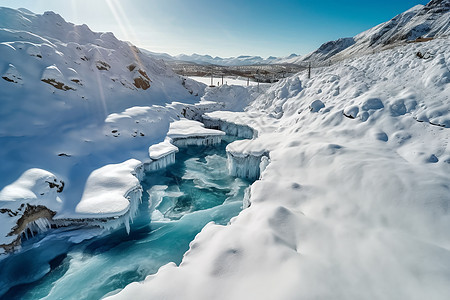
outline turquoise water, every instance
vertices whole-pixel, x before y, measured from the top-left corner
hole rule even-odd
[[[124,227],[98,236],[99,228],[62,228],[50,231],[25,242],[22,251],[5,259],[0,262],[0,299],[98,299],[109,293],[119,290],[131,282],[143,280],[147,275],[156,273],[159,267],[169,262],[179,264],[190,243],[206,224],[212,221],[218,224],[226,224],[241,211],[244,192],[251,182],[229,176],[226,167],[225,142],[217,146],[192,146],[181,150],[176,157],[176,163],[164,170],[146,174],[143,182],[144,194],[142,203],[128,235]]]

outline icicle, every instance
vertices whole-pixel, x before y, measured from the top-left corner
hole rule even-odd
[[[39,234],[45,232],[50,229],[51,229],[51,225],[50,221],[46,218],[39,218],[29,223],[28,223],[26,227],[23,231],[22,234],[22,238],[26,239],[26,240],[35,236],[35,234]]]
[[[228,166],[229,174],[236,177],[243,178],[253,179],[255,180],[259,178],[261,173],[261,165],[264,169],[266,167],[269,161],[267,157],[267,154],[263,154],[260,156],[247,155],[243,156],[234,155],[227,151],[227,162]],[[262,161],[264,156],[266,158]]]
[[[155,160],[145,165],[145,170],[148,171],[156,171],[165,168],[170,165],[175,163],[175,154],[174,152],[157,160]]]
[[[127,218],[126,217],[125,225],[127,233],[128,235],[130,232],[130,219],[131,217]]]
[[[193,145],[200,146],[216,145],[221,143],[222,139],[222,135],[215,135],[211,136],[199,137],[179,138],[175,139],[172,140],[172,144],[178,147],[184,147]]]

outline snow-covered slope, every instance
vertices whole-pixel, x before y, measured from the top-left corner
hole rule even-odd
[[[424,43],[413,43],[383,52],[346,60],[339,64],[315,70],[311,79],[303,73],[278,82],[251,104],[245,113],[215,112],[208,114],[208,118],[250,126],[259,131],[256,139],[229,144],[230,148],[243,154],[268,152],[271,160],[260,178],[251,187],[250,207],[246,209],[227,226],[208,224],[191,244],[179,267],[169,263],[142,283],[133,283],[111,299],[381,299],[448,299],[450,294],[450,237],[448,230],[450,223],[450,44],[448,39],[437,39]],[[415,54],[428,51],[432,58],[422,59]]]
[[[117,40],[112,33],[94,33],[85,25],[80,26],[65,22],[59,15],[49,12],[39,15],[23,10],[0,8],[0,204],[2,208],[5,201],[16,201],[13,211],[0,210],[0,222],[14,214],[16,218],[29,215],[32,210],[18,209],[28,203],[25,199],[33,199],[34,206],[44,203],[63,202],[55,217],[76,217],[77,205],[81,198],[85,187],[99,187],[89,183],[88,178],[93,171],[111,163],[117,167],[116,177],[122,198],[136,186],[135,182],[124,177],[122,170],[131,170],[138,166],[130,161],[125,168],[120,164],[132,158],[142,161],[148,160],[148,146],[164,140],[170,121],[178,118],[177,111],[165,105],[175,100],[192,104],[199,101],[204,86],[190,79],[183,80],[162,64],[125,42]],[[27,169],[40,169],[36,176],[27,176]],[[27,181],[28,192],[16,187]],[[60,181],[66,182],[64,188],[59,190]],[[0,246],[6,241],[0,236]]]
[[[347,48],[355,44],[354,38],[342,38],[335,41],[331,41],[323,44],[315,51],[304,56],[296,58],[291,63],[301,63],[306,61],[317,62],[324,61],[328,59]]]
[[[359,34],[352,38],[338,39],[338,40],[325,43],[317,50],[296,60],[295,63],[301,63],[307,61],[320,62],[333,57],[333,60],[339,60],[356,55],[360,55],[382,50],[410,42],[422,42],[433,38],[450,37],[450,0],[432,0],[426,5],[418,5],[386,22]]]

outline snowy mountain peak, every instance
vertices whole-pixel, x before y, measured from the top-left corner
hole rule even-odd
[[[386,22],[376,26],[351,38],[341,39],[325,43],[317,50],[300,59],[298,62],[310,60],[313,61],[323,61],[331,58],[339,60],[350,56],[359,55],[381,50],[399,44],[410,42],[421,42],[436,38],[444,38],[450,36],[450,0],[433,0],[425,5],[417,5]]]

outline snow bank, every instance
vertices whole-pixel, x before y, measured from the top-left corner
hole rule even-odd
[[[120,216],[128,212],[131,206],[133,206],[127,198],[127,194],[134,190],[142,190],[138,179],[143,177],[142,170],[142,162],[132,159],[120,164],[107,165],[91,173],[87,180],[83,195],[75,210],[77,214],[77,218],[89,218],[93,217],[100,218],[104,218]]]

